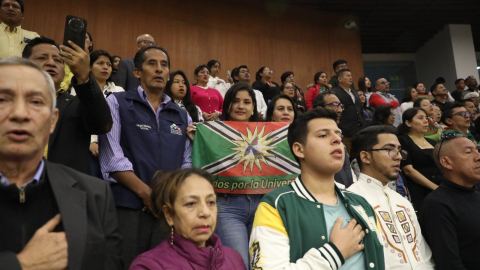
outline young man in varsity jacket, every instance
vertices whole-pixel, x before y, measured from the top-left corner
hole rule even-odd
[[[340,269],[385,269],[383,248],[380,242],[374,210],[363,197],[337,187],[334,181],[334,174],[344,166],[345,149],[341,141],[341,132],[336,123],[337,116],[334,111],[327,109],[317,109],[306,112],[289,126],[288,139],[291,150],[301,167],[301,175],[289,185],[280,188],[265,195],[256,212],[250,241],[251,269]]]

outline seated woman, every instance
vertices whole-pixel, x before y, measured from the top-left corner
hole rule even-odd
[[[277,95],[279,90],[279,85],[275,82],[271,81],[271,76],[272,78],[273,71],[271,70],[267,67],[261,67],[256,73],[256,81],[252,84],[253,89],[259,90],[263,94],[265,102],[268,106],[268,104],[273,97]]]
[[[286,122],[291,123],[297,118],[298,114],[296,108],[295,103],[290,96],[286,95],[280,95],[273,98],[269,104],[267,108],[267,112],[266,121],[269,122]]]
[[[439,116],[435,113],[433,104],[427,99],[422,98],[418,98],[414,103],[414,108],[419,108],[423,109],[426,113],[427,114],[428,126],[427,132],[424,135],[425,137],[433,140],[437,143],[443,131],[442,127],[439,123],[440,120],[435,120],[437,119],[433,118]],[[441,118],[441,113],[440,116]]]
[[[401,105],[400,104],[402,114],[408,109],[413,107],[413,103],[418,99],[418,94],[414,88],[412,87],[406,87],[404,93]]]
[[[286,95],[290,97],[294,102],[296,109],[298,112],[299,113],[303,112],[305,108],[305,104],[302,101],[298,100],[298,97],[297,90],[295,90],[295,85],[291,83],[287,82],[280,86],[279,94],[282,95]]]
[[[372,121],[373,115],[375,111],[375,109],[374,108],[369,106],[367,108],[367,103],[366,98],[367,100],[365,93],[361,90],[357,90],[357,94],[359,95],[360,100],[362,104],[362,107],[363,113],[367,122],[368,123]]]
[[[202,111],[202,115],[205,121],[216,121],[222,115],[223,101],[224,101],[222,96],[218,90],[207,87],[209,80],[209,75],[210,71],[206,65],[200,65],[195,69],[194,73],[197,80],[197,84],[191,86],[191,99],[194,103],[200,107]]]
[[[372,119],[371,125],[389,125],[393,126],[395,120],[395,116],[393,112],[393,107],[389,105],[381,105],[376,108],[374,113]]]
[[[190,85],[186,76],[183,71],[180,70],[170,73],[170,77],[165,88],[164,93],[171,97],[175,103],[188,113],[194,123],[200,122],[204,122],[201,109],[192,102],[191,97]]]
[[[407,179],[405,179],[411,198],[412,203],[415,209],[419,211],[422,205],[423,199],[442,182],[443,176],[433,160],[433,149],[436,143],[434,140],[423,137],[428,128],[428,121],[427,114],[422,108],[412,108],[406,110],[402,116],[403,122],[398,128],[398,138],[403,150],[407,151],[408,155],[406,160],[402,160],[400,165]]]
[[[153,249],[137,256],[130,266],[130,270],[148,269],[152,270],[173,269],[216,269],[220,270],[241,269],[246,269],[239,253],[229,247],[223,246],[220,239],[214,232],[216,227],[217,211],[216,196],[214,190],[212,176],[206,171],[194,168],[190,168],[162,174],[157,172],[153,180],[154,185],[151,192],[151,201],[153,214],[161,219],[163,223],[171,228],[171,235]]]
[[[318,94],[321,92],[323,92],[331,90],[330,86],[328,85],[328,81],[326,73],[322,71],[318,72],[314,75],[314,85],[308,88],[305,101],[307,109],[307,110],[311,110],[313,107],[313,102]]]
[[[210,75],[208,83],[208,87],[214,89],[218,90],[222,96],[223,97],[224,97],[226,92],[230,87],[230,83],[226,83],[224,80],[219,78],[218,76],[220,72],[221,65],[219,61],[215,60],[210,60],[206,65],[210,71]]]

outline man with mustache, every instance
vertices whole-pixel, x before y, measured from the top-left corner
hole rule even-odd
[[[40,36],[35,32],[22,29],[21,23],[24,18],[24,4],[22,0],[0,0],[0,58],[11,56],[21,56],[23,50],[26,44],[31,40]]]
[[[406,153],[403,152],[394,127],[380,125],[382,126],[373,126],[363,129],[352,138],[352,155],[357,159],[361,172],[357,181],[347,189],[364,197],[374,209],[384,238],[385,263],[390,269],[421,270],[434,269],[431,259],[432,255],[430,248],[424,239],[412,204],[395,191],[388,187],[388,183],[398,179],[400,168],[400,161],[406,157]]]
[[[155,217],[151,214],[150,183],[156,171],[171,171],[181,168],[191,167],[191,142],[187,137],[187,126],[192,124],[192,120],[186,111],[176,105],[173,101],[164,91],[170,72],[170,59],[165,49],[157,46],[149,46],[139,50],[134,59],[135,66],[134,73],[136,77],[140,79],[140,85],[135,89],[130,91],[113,93],[106,100],[110,108],[114,123],[111,131],[105,135],[99,135],[99,158],[104,179],[111,183],[111,187],[117,209],[117,214],[119,222],[119,231],[124,239],[124,248],[122,256],[128,269],[131,263],[136,256],[158,245],[166,236],[168,232],[160,230]]]

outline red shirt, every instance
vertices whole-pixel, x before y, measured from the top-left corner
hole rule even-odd
[[[193,85],[190,87],[191,93],[191,98],[195,105],[199,106],[202,111],[210,114],[216,112],[222,112],[224,99],[223,98],[218,90],[210,88],[205,89],[198,86]]]

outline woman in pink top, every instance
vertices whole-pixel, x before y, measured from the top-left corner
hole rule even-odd
[[[215,89],[210,88],[209,89],[207,85],[209,80],[209,68],[205,65],[201,65],[196,68],[194,73],[197,80],[197,84],[191,86],[191,100],[202,110],[202,114],[205,121],[215,121],[221,116],[223,105],[224,100],[219,91]]]

